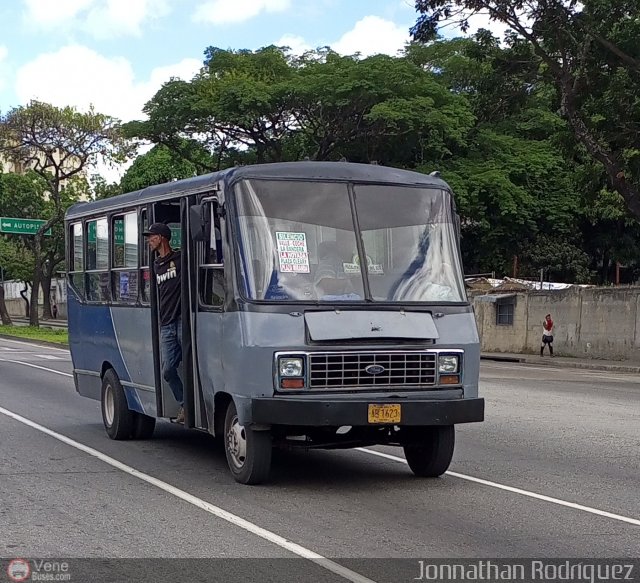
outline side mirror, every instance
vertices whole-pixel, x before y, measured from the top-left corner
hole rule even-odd
[[[207,240],[207,219],[205,216],[205,205],[194,205],[189,208],[189,215],[190,235],[192,240],[199,241]]]

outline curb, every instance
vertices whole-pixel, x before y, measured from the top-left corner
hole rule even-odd
[[[581,362],[561,361],[549,359],[543,360],[536,357],[528,356],[524,355],[520,356],[511,356],[496,354],[482,354],[480,360],[485,360],[503,362],[514,362],[524,364],[541,365],[556,368],[569,368],[591,370],[596,370],[614,372],[620,372],[640,374],[640,365],[610,364],[598,363],[597,361],[589,362]]]
[[[495,354],[489,354],[485,355],[481,355],[481,360],[486,360],[502,362],[514,362],[523,363],[527,361],[526,357],[518,357]]]

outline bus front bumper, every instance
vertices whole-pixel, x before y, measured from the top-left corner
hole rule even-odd
[[[339,399],[314,400],[292,397],[275,397],[273,398],[254,398],[250,400],[247,422],[251,424],[299,426],[328,426],[332,427],[347,426],[370,426],[385,422],[370,422],[370,406],[389,405],[400,405],[400,421],[390,421],[388,425],[414,426],[451,425],[460,423],[479,422],[484,420],[484,398],[445,400],[392,399],[350,400]]]

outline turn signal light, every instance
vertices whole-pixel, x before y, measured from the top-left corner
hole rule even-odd
[[[441,375],[440,378],[440,384],[447,385],[459,384],[460,383],[460,379],[459,375]]]
[[[304,379],[298,378],[300,379],[290,378],[285,378],[281,380],[281,389],[304,389]]]

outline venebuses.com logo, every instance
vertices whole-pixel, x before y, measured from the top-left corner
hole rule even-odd
[[[10,561],[5,569],[10,582],[21,583],[28,581],[31,582],[67,582],[71,581],[70,566],[67,561],[62,561],[46,559],[29,559],[17,558]]]

